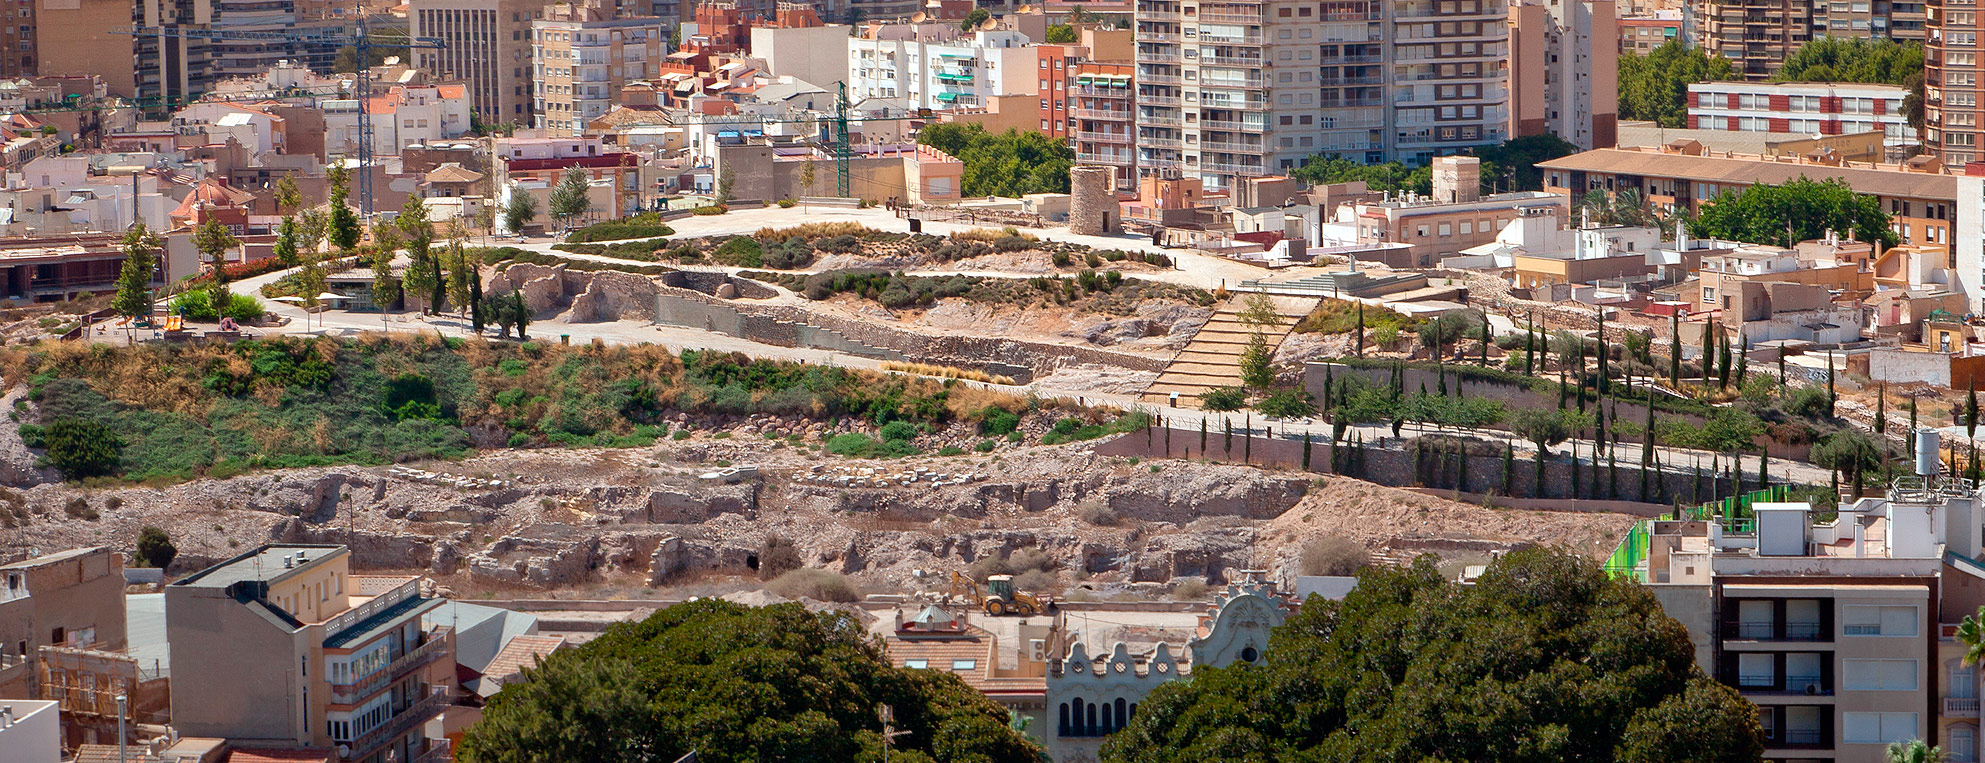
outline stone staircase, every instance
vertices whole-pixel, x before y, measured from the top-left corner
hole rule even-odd
[[[1244,298],[1236,297],[1219,307],[1212,318],[1172,360],[1141,396],[1140,402],[1156,405],[1170,405],[1172,394],[1177,393],[1179,407],[1197,406],[1199,395],[1214,388],[1240,385],[1240,358],[1254,330],[1241,320],[1240,313],[1244,308]],[[1272,297],[1279,319],[1275,325],[1263,329],[1271,351],[1278,347],[1297,323],[1315,309],[1318,299],[1291,297]]]

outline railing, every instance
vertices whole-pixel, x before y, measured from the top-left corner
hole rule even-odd
[[[1183,59],[1180,54],[1171,52],[1150,51],[1139,48],[1135,56],[1135,60],[1141,62],[1166,63],[1181,63]]]
[[[1128,110],[1087,109],[1078,108],[1071,110],[1071,115],[1077,118],[1117,121],[1131,121],[1134,117],[1134,113]]]
[[[1079,85],[1069,89],[1069,92],[1079,95],[1086,96],[1119,99],[1128,99],[1133,95],[1128,84],[1123,86],[1109,87],[1098,87],[1094,85]]]
[[[1107,132],[1080,131],[1076,135],[1079,140],[1131,144],[1136,137],[1129,133]]]
[[[1265,88],[1271,83],[1266,75],[1256,72],[1251,72],[1239,78],[1229,77],[1210,79],[1203,76],[1199,82],[1199,87],[1260,89]]]
[[[1137,99],[1139,105],[1154,106],[1178,106],[1182,105],[1183,101],[1181,97],[1138,94]]]
[[[1822,743],[1824,734],[1821,730],[1813,729],[1789,729],[1784,732],[1783,738],[1787,744],[1800,745],[1816,745]]]
[[[1821,677],[1817,675],[1788,675],[1785,682],[1785,691],[1790,693],[1803,694],[1814,696],[1822,696],[1832,694],[1824,688]]]
[[[1182,42],[1183,38],[1182,34],[1177,32],[1154,32],[1140,31],[1136,33],[1136,39],[1140,42]]]
[[[1103,153],[1077,152],[1078,162],[1089,164],[1128,165],[1134,163],[1134,155],[1127,153]]]
[[[423,723],[450,704],[447,687],[433,686],[425,696],[409,705],[383,724],[377,727],[350,743],[353,759],[362,759],[386,744],[390,743],[416,726]]]
[[[428,740],[429,748],[409,759],[409,763],[444,763],[454,760],[452,753],[452,743],[448,738]]]
[[[1159,85],[1183,85],[1183,77],[1176,75],[1140,73],[1133,76],[1137,81],[1148,84]]]
[[[1135,117],[1136,122],[1142,125],[1179,127],[1183,126],[1183,119],[1176,117],[1155,116],[1146,114],[1148,115],[1139,115]]]
[[[412,669],[426,664],[439,657],[448,654],[447,637],[452,629],[444,627],[429,631],[427,640],[393,661],[383,668],[351,684],[332,684],[330,688],[332,701],[343,704],[349,704],[372,694],[389,685]]]
[[[1785,627],[1785,638],[1789,640],[1810,641],[1822,640],[1822,624],[1815,622],[1788,622]]]
[[[1223,120],[1202,119],[1199,123],[1202,129],[1217,130],[1225,130],[1256,133],[1263,133],[1268,131],[1268,126],[1264,123],[1259,123]]]
[[[369,600],[360,606],[346,611],[324,624],[323,632],[330,638],[334,638],[342,631],[418,594],[419,578],[411,578],[393,589]]]
[[[1156,148],[1167,148],[1178,149],[1183,148],[1183,138],[1172,137],[1138,136],[1135,142],[1139,145]]]
[[[1263,144],[1254,144],[1226,141],[1203,140],[1200,145],[1203,150],[1257,154],[1267,150],[1267,146]]]
[[[1975,697],[1946,697],[1943,701],[1943,715],[1953,717],[1978,717],[1980,713],[1980,699]]]
[[[1202,34],[1198,40],[1204,44],[1224,44],[1257,46],[1263,44],[1264,38],[1262,34],[1250,32],[1239,35],[1212,35]]]
[[[1206,161],[1201,164],[1202,169],[1213,172],[1220,172],[1251,176],[1265,175],[1267,171],[1265,166]]]
[[[1250,24],[1262,24],[1266,23],[1265,17],[1260,13],[1233,13],[1202,11],[1199,16],[1200,21],[1211,22],[1243,23]]]
[[[1383,78],[1378,76],[1362,76],[1356,77],[1321,78],[1318,85],[1327,87],[1332,86],[1361,85],[1378,84],[1383,83]]]
[[[1138,164],[1143,167],[1159,169],[1181,169],[1183,166],[1183,162],[1177,159],[1153,158],[1141,158],[1137,160]]]
[[[1201,63],[1214,65],[1229,66],[1260,67],[1264,65],[1264,60],[1258,57],[1211,55],[1202,55],[1200,59]]]
[[[1760,640],[1773,638],[1775,634],[1775,624],[1770,622],[1739,622],[1736,629],[1738,638],[1746,640]]]
[[[1776,676],[1768,675],[1740,675],[1737,679],[1737,686],[1741,688],[1768,688],[1777,686]]]

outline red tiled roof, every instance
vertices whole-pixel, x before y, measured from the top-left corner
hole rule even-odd
[[[237,749],[230,756],[229,763],[335,763],[336,756],[334,751],[326,749],[261,749],[249,750]]]
[[[520,672],[524,668],[535,668],[542,658],[565,645],[566,639],[561,636],[533,635],[519,635],[511,639],[492,659],[484,670],[484,677],[501,679]]]

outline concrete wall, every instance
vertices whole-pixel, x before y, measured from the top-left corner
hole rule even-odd
[[[306,645],[309,628],[287,629],[261,604],[238,602],[223,589],[169,585],[166,590],[166,615],[171,664],[176,678],[171,688],[174,727],[184,736],[222,737],[271,743],[308,744],[311,737],[304,724],[302,660],[312,656]],[[320,704],[324,698],[310,698]]]
[[[42,646],[66,646],[71,639],[88,639],[86,646],[115,651],[127,647],[122,553],[100,547],[66,558],[25,561],[0,568],[0,586],[6,586],[9,575],[17,575],[23,580],[28,595],[0,606],[0,653],[17,657],[24,641],[32,675]],[[37,697],[39,689],[29,686],[26,692],[10,691],[0,696]]]
[[[0,763],[58,763],[63,760],[58,707],[56,702],[22,700],[0,702],[11,709],[15,719],[12,724],[0,729]]]
[[[1952,356],[1943,353],[1914,351],[1898,348],[1875,348],[1869,353],[1870,378],[1876,381],[1900,383],[1909,382],[1923,382],[1943,387],[1951,386]]]

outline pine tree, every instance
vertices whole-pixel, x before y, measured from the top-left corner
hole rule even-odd
[[[589,182],[579,168],[569,168],[552,190],[549,199],[549,211],[552,217],[560,223],[561,228],[569,227],[571,220],[585,214],[589,207],[588,190]]]

